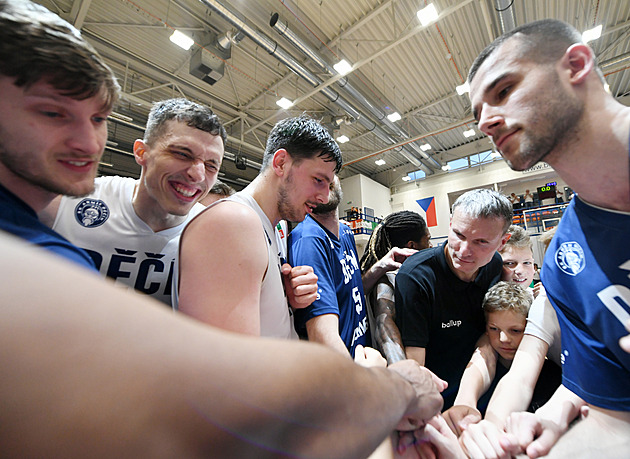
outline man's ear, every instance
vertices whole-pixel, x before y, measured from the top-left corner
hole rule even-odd
[[[511,236],[511,234],[509,233],[507,233],[502,237],[500,246],[497,249],[497,251],[501,251],[504,247],[506,243],[507,243]]]
[[[133,149],[136,162],[141,166],[144,166],[146,163],[145,155],[146,151],[146,145],[143,140],[137,139],[134,143]]]
[[[272,167],[275,174],[279,176],[283,176],[287,172],[291,159],[288,153],[285,149],[278,149],[274,154],[272,160]]]
[[[578,43],[570,46],[566,51],[561,61],[563,68],[569,71],[569,82],[572,84],[580,84],[584,82],[586,78],[595,68],[594,57],[592,49],[587,44]]]

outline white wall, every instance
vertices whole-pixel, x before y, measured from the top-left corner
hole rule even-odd
[[[340,180],[344,196],[343,200],[339,207],[341,216],[345,215],[345,210],[355,207],[362,211],[364,207],[372,208],[376,217],[383,218],[393,211],[390,202],[391,195],[390,189],[371,179],[362,175],[357,175]]]
[[[392,211],[407,210],[415,211],[424,216],[425,212],[416,201],[425,198],[434,197],[437,220],[437,226],[429,227],[433,238],[447,237],[450,217],[450,206],[456,197],[466,191],[476,188],[492,188],[507,194],[513,192],[523,193],[526,188],[533,190],[551,181],[557,181],[559,187],[564,187],[564,182],[560,181],[556,173],[547,164],[542,163],[527,171],[520,172],[512,171],[504,161],[496,161],[489,164],[462,171],[446,173],[393,188],[392,197]]]

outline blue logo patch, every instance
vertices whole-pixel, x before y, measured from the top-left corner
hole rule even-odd
[[[572,276],[575,276],[581,272],[584,268],[586,263],[583,249],[578,243],[573,241],[562,243],[555,253],[555,261],[557,266],[565,273]]]
[[[101,200],[87,198],[80,201],[78,205],[75,208],[75,217],[78,223],[84,227],[88,228],[92,228],[100,226],[109,218],[110,212],[108,206]]]

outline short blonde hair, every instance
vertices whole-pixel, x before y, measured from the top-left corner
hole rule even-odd
[[[484,298],[483,304],[483,308],[486,315],[490,313],[507,310],[520,314],[527,318],[529,309],[533,301],[533,297],[531,293],[517,284],[509,282],[501,281],[489,289]]]

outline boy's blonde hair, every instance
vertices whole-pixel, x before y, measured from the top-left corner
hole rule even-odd
[[[501,281],[496,284],[488,290],[484,298],[483,304],[483,308],[486,315],[493,312],[509,310],[527,317],[529,309],[533,301],[533,297],[531,293],[521,287],[517,284],[509,282]]]
[[[533,251],[533,245],[530,237],[523,228],[517,225],[512,225],[507,229],[507,234],[511,235],[507,242],[500,252],[501,254],[507,247],[520,248],[528,248]]]

